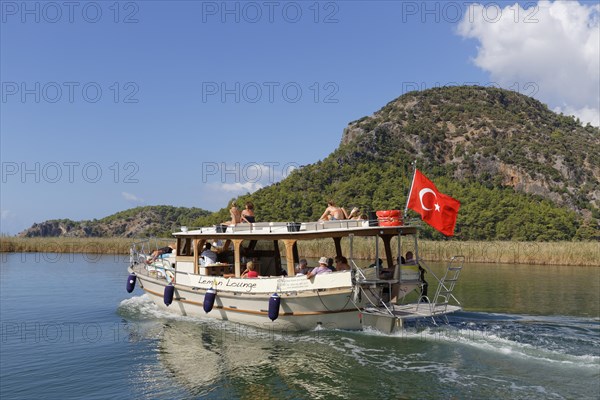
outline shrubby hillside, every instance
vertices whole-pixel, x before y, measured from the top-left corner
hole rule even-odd
[[[466,240],[600,240],[600,130],[590,125],[584,126],[574,118],[555,113],[535,99],[508,90],[470,86],[438,88],[408,93],[390,102],[377,112],[353,122],[344,129],[340,145],[325,159],[295,171],[283,181],[238,198],[240,205],[250,199],[256,204],[257,221],[315,221],[322,213],[329,198],[348,209],[355,205],[365,212],[380,209],[404,209],[412,172],[411,162],[416,160],[419,169],[431,179],[441,191],[458,199],[462,204],[458,218],[455,238]],[[132,236],[167,235],[181,225],[198,226],[219,223],[230,218],[226,207],[212,214],[206,210],[156,206],[133,208],[96,221],[53,220],[34,225],[20,236]],[[441,238],[437,232],[425,226],[423,236]]]
[[[183,225],[190,225],[199,218],[210,214],[210,212],[199,208],[192,208],[165,206],[145,206],[125,210],[98,220],[74,221],[67,219],[51,220],[36,224],[18,235],[22,237],[136,237],[159,236],[169,236],[172,231]]]
[[[392,101],[373,115],[352,122],[344,130],[339,148],[323,160],[295,171],[284,180],[254,193],[239,198],[240,202],[250,199],[256,204],[258,220],[296,221],[317,219],[324,209],[326,200],[331,198],[347,208],[357,206],[366,211],[379,209],[404,208],[412,171],[411,162],[415,159],[420,170],[433,180],[440,190],[460,200],[462,204],[458,219],[456,237],[460,239],[549,240],[593,239],[599,237],[598,226],[600,199],[600,130],[589,125],[584,126],[574,118],[554,113],[539,101],[511,91],[493,88],[464,86],[440,88],[419,92],[410,92]],[[197,224],[217,223],[229,217],[225,208],[210,216],[198,219]],[[425,229],[425,236],[442,237],[429,229]]]

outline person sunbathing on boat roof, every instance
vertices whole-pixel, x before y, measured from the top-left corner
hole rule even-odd
[[[245,205],[245,209],[241,212],[241,221],[247,223],[254,223],[255,221],[254,206],[252,202],[248,201]]]
[[[351,219],[356,220],[361,219],[360,211],[357,207],[353,207],[351,211],[347,216],[347,219]]]
[[[347,212],[342,208],[337,206],[333,200],[329,200],[327,204],[328,206],[323,214],[319,220],[322,221],[328,221],[348,219]]]
[[[240,210],[239,210],[235,201],[232,201],[230,205],[230,209],[229,210],[231,218],[231,220],[229,221],[224,222],[223,225],[235,225],[241,222],[242,220],[242,214]]]

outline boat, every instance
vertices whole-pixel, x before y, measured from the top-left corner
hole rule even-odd
[[[453,293],[465,257],[452,257],[443,276],[438,277],[419,257],[418,244],[419,225],[403,223],[393,210],[370,220],[346,220],[303,222],[262,222],[192,228],[183,227],[173,234],[177,245],[172,253],[152,255],[149,239],[137,241],[131,246],[127,290],[131,293],[137,283],[158,307],[179,315],[223,320],[279,332],[303,331],[322,328],[329,329],[358,330],[367,328],[389,333],[402,329],[405,320],[430,317],[434,322],[445,319],[447,314],[461,310],[461,306]],[[305,246],[332,239],[336,256],[346,256],[350,269],[311,276],[295,274]],[[358,243],[374,246],[376,262],[368,267],[360,267],[354,256],[354,246]],[[437,281],[436,293],[430,297],[424,291],[423,270]],[[217,254],[217,262],[205,263],[201,255],[208,242]],[[251,260],[260,277],[246,278],[241,274]],[[414,262],[397,262],[407,249],[414,251]]]

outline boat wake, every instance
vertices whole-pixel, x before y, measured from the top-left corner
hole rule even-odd
[[[494,353],[510,357],[582,368],[591,368],[597,371],[600,369],[600,321],[597,319],[561,316],[536,316],[461,312],[450,316],[448,324],[435,325],[428,321],[420,321],[407,326],[400,332],[387,336],[371,330],[364,331],[370,335],[378,335],[427,342],[436,342],[474,348],[483,352]]]
[[[322,328],[304,332],[285,333],[265,330],[226,321],[178,316],[159,309],[146,294],[122,301],[118,309],[120,315],[140,327],[138,331],[140,340],[158,340],[160,362],[177,377],[182,385],[199,394],[208,394],[228,371],[235,371],[236,376],[254,380],[259,371],[270,376],[274,373],[283,377],[292,385],[312,393],[315,382],[305,388],[306,375],[299,372],[309,370],[328,371],[335,365],[335,372],[326,376],[339,382],[320,382],[319,393],[338,396],[337,388],[344,386],[343,376],[351,376],[358,381],[371,379],[371,375],[360,372],[378,370],[388,373],[379,377],[383,386],[392,387],[398,379],[411,385],[401,385],[403,391],[395,394],[410,397],[434,398],[441,396],[451,397],[465,391],[499,397],[514,398],[553,398],[586,397],[600,389],[597,383],[586,384],[582,382],[597,382],[600,375],[600,323],[598,319],[556,316],[539,316],[462,312],[451,315],[448,324],[438,325],[425,321],[405,325],[405,329],[395,334],[385,335],[376,331],[350,331]],[[210,375],[193,373],[188,371],[206,371],[206,363],[214,366]],[[349,397],[364,395],[359,389],[347,389]],[[429,392],[432,380],[443,385],[436,385],[436,392]],[[571,385],[556,385],[557,377]]]
[[[161,320],[171,320],[192,321],[196,319],[194,318],[178,315],[159,308],[152,300],[149,295],[145,294],[139,296],[135,296],[121,301],[117,309],[118,314],[123,317],[138,322],[144,321]]]
[[[487,353],[501,355],[516,359],[558,364],[578,368],[591,368],[597,371],[600,367],[600,319],[560,316],[536,316],[467,312],[460,312],[450,316],[448,324],[433,325],[428,319],[409,323],[399,332],[387,335],[374,330],[366,329],[359,335],[378,336],[405,340],[415,343],[423,342],[429,344],[433,342],[448,345],[467,347]],[[251,335],[256,338],[265,338],[285,342],[290,340],[289,333],[281,334],[261,330],[251,327],[242,327],[234,323],[206,318],[187,317],[170,313],[159,308],[154,304],[147,294],[123,300],[118,307],[118,313],[123,317],[136,322],[153,321],[179,321],[210,326],[239,334],[241,330],[252,331]],[[293,341],[313,341],[316,337],[326,341],[332,338],[332,333],[344,336],[356,334],[353,332],[318,328],[313,331],[293,334]]]

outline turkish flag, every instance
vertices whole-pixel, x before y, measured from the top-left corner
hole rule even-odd
[[[423,221],[442,233],[447,236],[453,236],[457,216],[460,206],[460,202],[453,198],[438,191],[434,184],[424,175],[416,169],[415,172],[409,195],[408,207],[421,215]]]

